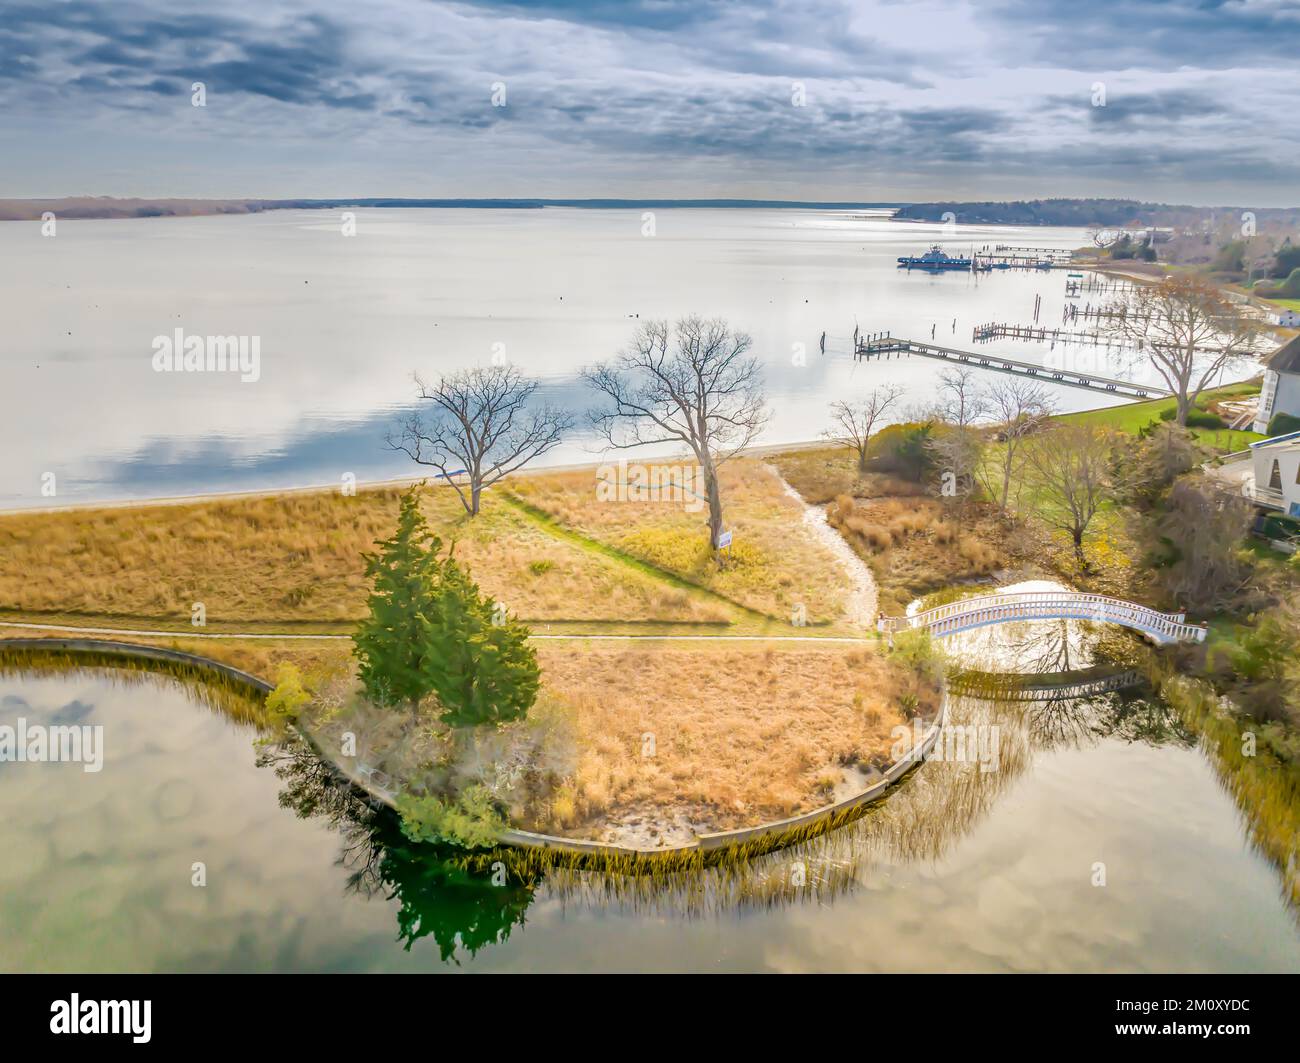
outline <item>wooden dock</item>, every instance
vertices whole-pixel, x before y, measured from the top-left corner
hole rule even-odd
[[[997,244],[993,251],[994,255],[1026,256],[1031,255],[1044,259],[1066,262],[1073,260],[1075,250],[1067,248],[1042,248]]]
[[[1012,339],[1029,341],[1107,346],[1123,345],[1112,336],[1099,330],[1081,331],[1047,327],[990,323],[974,327],[972,335],[972,342],[987,342],[999,339]]]
[[[926,357],[1040,380],[1046,382],[1125,396],[1137,400],[1165,397],[1173,393],[1159,386],[1142,385],[1089,373],[1059,370],[996,355],[985,355],[892,336],[886,331],[861,338],[855,351],[855,361],[916,354]]]
[[[1126,348],[1133,351],[1132,345],[1125,343],[1122,338],[1101,330],[1081,331],[1047,327],[990,323],[973,327],[972,342],[986,342],[1002,339]],[[1177,349],[1177,345],[1159,343],[1149,340],[1139,340],[1135,348],[1138,352],[1148,349]],[[1221,354],[1226,352],[1221,345],[1198,344],[1195,351],[1206,354]],[[1146,319],[1135,315],[1133,320],[1142,321]]]
[[[1066,278],[1065,295],[1069,297],[1077,297],[1084,293],[1102,293],[1107,292],[1119,294],[1131,291],[1135,286],[1132,282],[1125,280],[1112,279],[1107,277],[1090,274],[1085,278]]]

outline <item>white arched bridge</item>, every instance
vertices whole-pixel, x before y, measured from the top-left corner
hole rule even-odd
[[[1163,613],[1129,601],[1101,595],[1061,590],[1002,593],[962,599],[905,617],[880,617],[877,630],[887,635],[906,630],[927,629],[933,636],[941,637],[990,625],[1024,621],[1071,619],[1118,624],[1146,634],[1157,642],[1204,641],[1206,634],[1205,626],[1187,623],[1183,613]]]

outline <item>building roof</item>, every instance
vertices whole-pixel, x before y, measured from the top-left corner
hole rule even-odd
[[[1300,432],[1292,432],[1283,435],[1277,436],[1254,442],[1249,444],[1251,450],[1300,447]]]
[[[1280,373],[1295,373],[1300,374],[1300,336],[1295,336],[1264,358],[1262,364],[1273,371]]]

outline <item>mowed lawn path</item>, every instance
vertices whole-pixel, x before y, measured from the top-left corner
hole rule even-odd
[[[740,459],[728,466],[724,491],[737,546],[721,569],[709,557],[703,520],[680,501],[617,502],[598,499],[595,470],[523,476],[487,493],[482,514],[470,521],[449,488],[428,487],[423,506],[432,526],[488,594],[541,633],[775,633],[788,628],[797,611],[817,630],[840,629],[847,588],[836,558],[803,524],[799,504],[785,493],[780,478],[756,460]],[[213,499],[185,503],[0,515],[0,619],[82,628],[144,629],[196,634],[191,620],[200,605],[209,633],[346,635],[363,614],[367,588],[362,555],[392,531],[402,488],[388,485],[345,496],[337,491]]]

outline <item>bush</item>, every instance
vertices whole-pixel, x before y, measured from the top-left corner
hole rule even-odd
[[[1252,290],[1256,294],[1265,298],[1300,298],[1300,267],[1292,270],[1282,283],[1275,285],[1268,285],[1261,282],[1256,284]]]
[[[1269,276],[1276,279],[1283,279],[1291,276],[1295,271],[1300,270],[1300,246],[1292,245],[1285,245],[1277,251],[1273,264],[1269,271]]]
[[[1300,431],[1300,416],[1280,412],[1273,415],[1267,427],[1267,436],[1285,435],[1293,432]]]
[[[1199,407],[1193,407],[1188,413],[1186,424],[1188,428],[1223,429],[1227,427],[1226,423],[1218,415]],[[1176,417],[1176,410],[1172,408],[1161,411],[1160,419],[1164,421],[1173,421]]]
[[[498,841],[505,826],[504,820],[495,807],[490,793],[485,786],[469,787],[459,798],[445,801],[433,796],[401,795],[396,802],[403,834],[410,840],[418,842],[438,842],[468,849],[492,847]]]
[[[928,445],[932,427],[926,423],[903,423],[887,426],[872,437],[869,448],[869,456],[876,467],[892,472],[914,482],[921,482],[930,470],[932,459]]]

